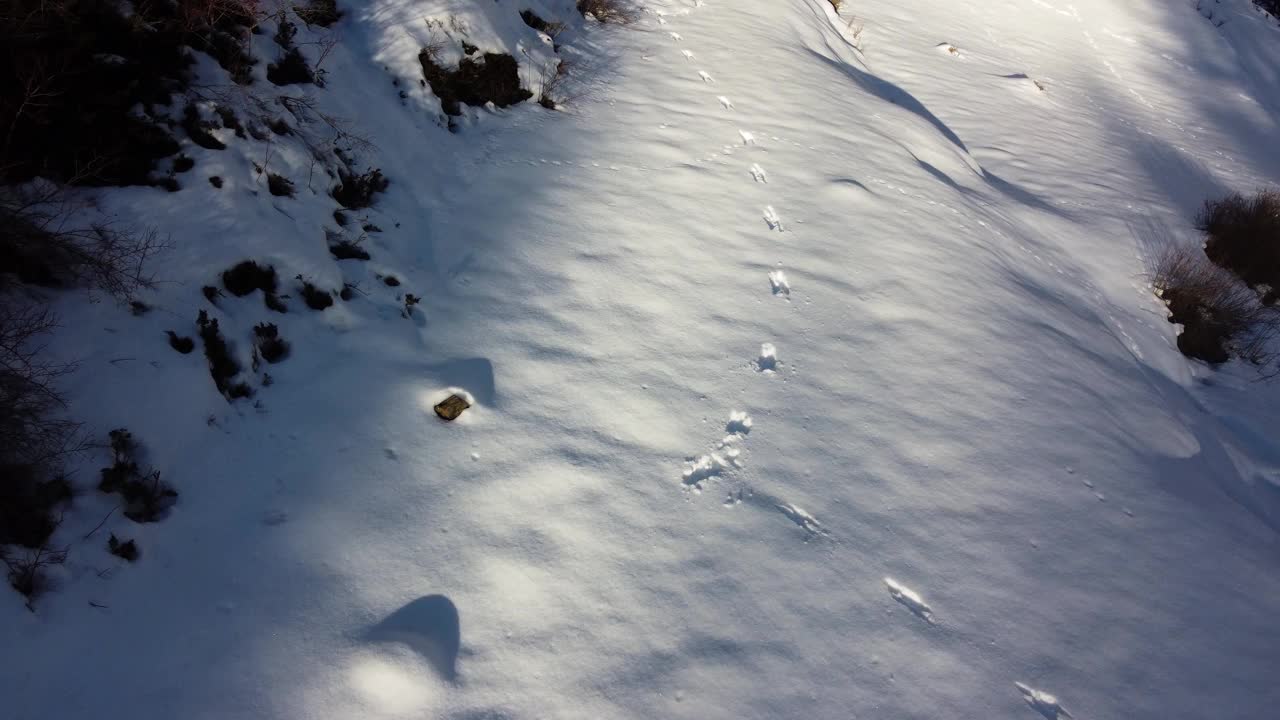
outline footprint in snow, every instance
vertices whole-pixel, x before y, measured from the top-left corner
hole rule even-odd
[[[706,83],[713,83],[715,82],[711,75],[705,71],[699,70],[698,73],[699,77]]]
[[[688,50],[682,50],[681,52],[684,57],[689,61],[696,59],[694,53]]]
[[[889,592],[894,599],[909,609],[916,615],[931,624],[935,624],[930,606],[914,591],[892,579],[886,577],[884,581]]]
[[[950,43],[944,42],[934,46],[938,51],[958,58],[962,57],[960,49]]]
[[[1034,709],[1049,720],[1058,720],[1062,718],[1072,718],[1073,716],[1063,708],[1055,696],[1045,692],[1038,690],[1016,681],[1015,685],[1023,695],[1023,699]]]
[[[726,426],[726,431],[732,434],[745,435],[749,433],[753,425],[753,421],[749,414],[744,411],[731,411],[730,418]]]
[[[776,296],[789,296],[791,289],[785,273],[781,270],[776,270],[769,273],[769,280],[771,285],[772,293]]]
[[[750,168],[750,172],[755,182],[760,183],[768,183],[767,175],[764,169],[758,164],[753,164]]]
[[[775,230],[782,231],[782,224],[780,218],[772,206],[767,206],[764,210],[763,216],[770,230]]]
[[[827,534],[815,517],[801,508],[790,503],[777,503],[774,507],[807,532],[808,537],[822,536]]]
[[[721,105],[726,109],[734,109],[734,106],[732,102],[728,97],[724,96],[718,96],[718,99]]]
[[[689,458],[682,474],[682,480],[687,489],[700,493],[705,482],[719,477],[726,472],[740,466],[739,458],[741,454],[739,443],[750,431],[753,425],[753,419],[744,411],[732,411],[726,426],[727,435],[718,442],[712,452],[693,458]]]
[[[1047,87],[1043,82],[1034,79],[1024,73],[1016,73],[1008,75],[1001,76],[1005,79],[1018,81],[1025,84],[1029,87],[1034,87],[1035,90],[1041,93],[1047,92]]]
[[[682,40],[682,36],[676,32],[669,32],[670,36],[674,41],[679,42]]]
[[[742,130],[738,131],[744,145],[755,145],[756,141],[754,135],[750,132]]]
[[[707,453],[689,461],[683,472],[682,479],[685,486],[696,491],[701,491],[702,485],[707,481],[718,477],[731,468],[732,458],[728,458],[718,453]]]
[[[757,360],[757,367],[760,372],[767,373],[771,373],[776,371],[778,363],[777,352],[776,346],[771,343],[762,343],[759,356]]]

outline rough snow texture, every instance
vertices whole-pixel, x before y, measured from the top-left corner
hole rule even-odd
[[[334,206],[300,146],[278,141],[269,165],[299,185],[298,199],[272,198],[252,169],[266,148],[253,140],[221,153],[190,148],[198,173],[222,175],[222,191],[192,180],[176,195],[142,187],[101,193],[105,209],[156,224],[175,238],[148,316],[66,295],[55,351],[82,361],[69,386],[75,412],[94,432],[128,426],[182,497],[164,523],[132,528],[116,516],[101,530],[138,538],[143,559],[126,568],[83,537],[109,506],[92,492],[77,503],[57,539],[72,549],[58,588],[27,613],[17,595],[0,593],[0,692],[6,717],[219,720],[230,718],[1032,718],[1064,699],[1077,717],[1158,720],[1270,717],[1280,705],[1280,559],[1276,389],[1238,365],[1214,373],[1179,356],[1164,310],[1141,280],[1150,245],[1190,233],[1189,219],[1206,195],[1279,179],[1280,32],[1244,0],[1222,1],[1220,28],[1182,1],[845,2],[864,25],[862,54],[827,0],[657,0],[631,29],[580,21],[567,3],[528,3],[545,18],[568,20],[586,87],[558,113],[530,104],[464,116],[455,135],[440,126],[438,102],[417,84],[425,17],[458,17],[480,49],[515,53],[528,88],[551,45],[502,2],[374,0],[349,8],[320,98],[330,113],[354,119],[380,148],[363,159],[393,180],[372,210],[371,262],[333,262],[323,237]],[[270,316],[294,347],[254,406],[218,396],[199,355],[174,354],[162,331],[190,332],[204,283],[249,256],[328,289],[357,281],[368,294],[320,312]],[[249,330],[266,312],[253,297],[225,300],[216,316],[247,362]],[[430,407],[454,388],[468,390],[475,405],[453,424],[436,422]],[[910,578],[945,615],[945,624],[919,622],[920,597],[884,584],[885,575]],[[751,435],[711,448],[733,409],[755,418]],[[762,338],[786,352],[777,373],[758,373]],[[750,444],[751,464],[736,466],[727,450]],[[403,319],[403,291],[424,299]]]

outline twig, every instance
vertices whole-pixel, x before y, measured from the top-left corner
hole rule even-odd
[[[99,523],[90,532],[83,536],[82,541],[86,541],[101,528],[114,512],[118,508],[113,507]]]

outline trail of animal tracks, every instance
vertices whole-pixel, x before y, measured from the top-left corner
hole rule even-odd
[[[18,617],[0,639],[25,661],[0,681],[12,717],[241,718],[1058,718],[1188,719],[1265,717],[1278,706],[1280,453],[1259,428],[1276,427],[1275,391],[1238,366],[1215,373],[1187,362],[1173,347],[1175,331],[1142,279],[1152,234],[1183,234],[1196,207],[1215,188],[1249,189],[1280,176],[1275,140],[1280,79],[1256,70],[1280,55],[1280,33],[1239,1],[1232,22],[1218,28],[1183,3],[1013,0],[996,3],[847,0],[838,15],[826,0],[659,0],[627,28],[588,23],[580,46],[595,59],[587,88],[559,114],[528,106],[487,113],[455,135],[413,124],[395,99],[353,91],[345,114],[366,117],[391,184],[385,212],[400,226],[375,259],[423,294],[421,323],[401,320],[394,304],[287,331],[307,376],[277,380],[267,412],[189,421],[168,432],[185,452],[167,477],[186,478],[177,517],[156,528],[156,552],[106,585],[90,576],[67,584],[38,619]],[[369,86],[384,64],[414,86],[415,52],[397,24],[417,21],[413,1],[379,0],[347,19],[353,55],[332,60],[329,94]],[[509,46],[538,40],[519,20],[460,1],[442,2]],[[467,390],[473,406],[451,425],[436,421],[430,407],[456,388]],[[145,380],[121,375],[116,389],[82,388],[103,403]],[[87,616],[80,607],[96,597],[112,609]]]

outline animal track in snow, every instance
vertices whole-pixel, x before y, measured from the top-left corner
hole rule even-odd
[[[692,61],[695,57],[694,53],[688,50],[682,50],[681,53],[688,61]]]
[[[1022,81],[1032,86],[1041,93],[1047,92],[1047,86],[1042,82],[1032,78],[1028,75],[1024,73],[1016,73],[1008,75],[1001,76],[1005,79]]]
[[[776,270],[769,273],[769,280],[771,285],[772,293],[778,296],[789,296],[791,289],[785,273],[781,270]]]
[[[779,503],[774,506],[791,520],[806,531],[809,537],[825,535],[827,534],[816,518],[801,508],[792,504],[786,503]]]
[[[763,216],[770,229],[779,231],[783,230],[780,218],[772,206],[767,206],[764,210]]]
[[[734,106],[732,102],[728,97],[724,96],[718,96],[718,99],[721,105],[726,109],[734,109]]]
[[[699,70],[698,73],[699,77],[706,83],[713,83],[715,82],[713,78],[710,74],[703,70]]]
[[[777,350],[774,344],[770,343],[762,343],[759,356],[757,360],[757,367],[760,372],[771,373],[776,371],[778,363]]]
[[[743,130],[738,131],[744,145],[752,145],[757,144],[754,135],[750,132]]]
[[[909,609],[916,615],[930,624],[934,624],[931,607],[914,591],[891,578],[886,577],[884,581],[891,596],[897,601]]]
[[[767,183],[768,181],[766,171],[758,164],[753,164],[750,168],[750,172],[755,182],[762,183]]]
[[[753,422],[749,414],[744,411],[732,411],[726,426],[727,435],[718,442],[712,452],[688,460],[682,475],[682,480],[686,488],[699,492],[706,481],[717,478],[726,472],[740,466],[739,459],[742,450],[738,447],[741,440],[750,432]]]
[[[734,411],[731,412],[729,421],[726,426],[726,431],[731,434],[743,435],[744,436],[749,433],[753,425],[753,419],[744,411]]]
[[[1059,720],[1059,718],[1072,718],[1073,716],[1063,708],[1055,696],[1045,692],[1038,690],[1016,681],[1015,685],[1023,695],[1023,699],[1034,709],[1049,720]]]
[[[682,37],[679,33],[675,32],[669,32],[670,36],[674,41],[678,42],[682,41]]]
[[[705,481],[718,477],[731,467],[730,460],[716,453],[708,453],[690,461],[683,472],[683,481],[686,486],[699,491]]]

